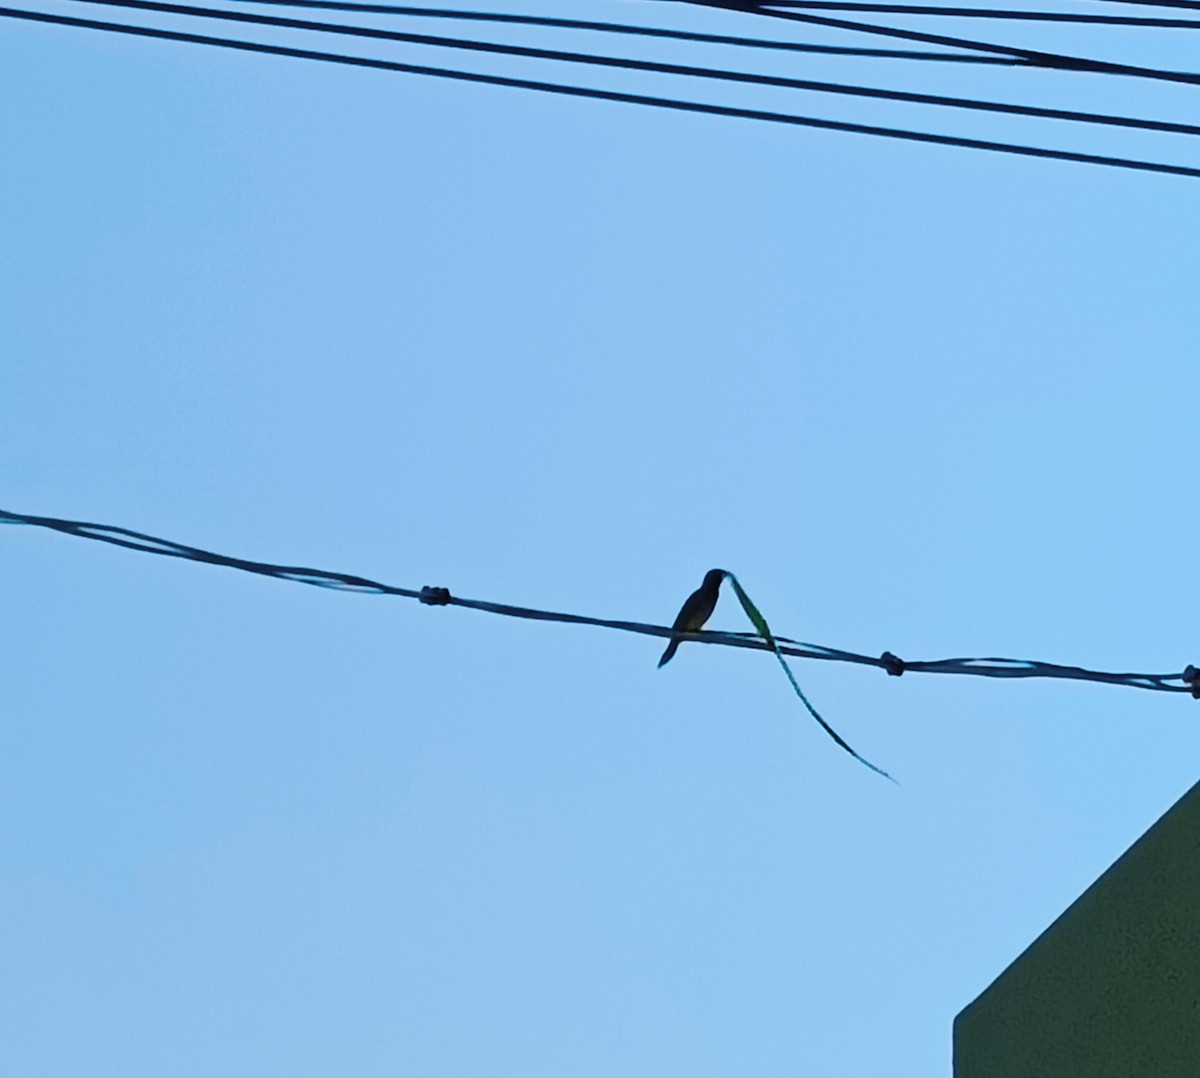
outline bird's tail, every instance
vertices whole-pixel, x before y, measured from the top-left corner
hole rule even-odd
[[[680,643],[679,639],[673,637],[667,647],[664,651],[658,663],[659,668],[666,664],[674,655]]]

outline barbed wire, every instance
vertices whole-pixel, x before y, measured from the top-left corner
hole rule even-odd
[[[0,524],[34,526],[143,552],[230,568],[287,581],[343,591],[411,598],[430,606],[452,606],[521,619],[591,626],[669,639],[674,631],[668,626],[552,611],[456,596],[442,586],[425,586],[419,589],[398,587],[353,574],[304,567],[280,565],[232,557],[122,527],[4,511],[0,509]],[[1186,693],[1200,699],[1200,670],[1190,664],[1178,674],[1116,673],[1040,661],[992,657],[951,658],[928,661],[906,661],[887,650],[878,657],[774,635],[779,651],[790,656],[876,667],[895,677],[907,673],[959,674],[995,678],[1045,678],[1087,681],[1157,691]],[[772,644],[755,634],[705,630],[685,635],[688,642],[769,651]]]

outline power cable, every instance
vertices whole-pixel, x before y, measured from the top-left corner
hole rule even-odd
[[[1005,103],[820,81],[611,57],[567,51],[476,41],[335,23],[318,22],[149,0],[76,0],[86,4],[211,19],[476,52],[714,80],[961,109],[1194,136],[1200,135],[1199,125]]]
[[[351,2],[347,0],[241,0],[255,6],[275,6],[434,19],[456,20],[586,31],[657,38],[767,50],[873,58],[1007,65],[1022,63],[1012,58],[908,50],[874,49],[813,44],[725,35],[634,25],[539,16],[443,9],[406,7],[384,4]]]
[[[263,576],[336,590],[404,597],[432,606],[455,606],[521,619],[591,626],[669,639],[674,631],[667,626],[565,613],[459,597],[443,587],[403,588],[347,573],[253,561],[216,553],[121,527],[0,510],[0,524],[34,526],[143,552],[230,568]],[[878,667],[893,677],[912,672],[969,675],[996,678],[1050,678],[1087,681],[1149,690],[1189,694],[1200,698],[1200,671],[1190,665],[1179,674],[1114,673],[1045,662],[992,657],[958,658],[928,661],[906,661],[887,651],[877,657],[773,635],[780,653],[798,657]],[[761,650],[773,650],[769,641],[758,635],[705,630],[687,634],[688,642]]]
[[[670,0],[676,2],[810,24],[868,34],[968,50],[1003,54],[1023,60],[1032,65],[1060,70],[1119,75],[1190,84],[1200,84],[1200,74],[1189,72],[1177,72],[1070,56],[1063,54],[989,43],[971,39],[933,34],[853,20],[840,19],[792,10],[775,10],[747,0]]]
[[[1128,27],[1147,27],[1173,29],[1200,29],[1200,20],[1058,12],[1025,11],[964,7],[954,7],[877,3],[844,3],[837,0],[761,0],[764,7],[794,10],[826,10],[850,13],[883,13],[910,16],[930,16],[1058,23],[1109,25]]]
[[[100,21],[40,12],[0,7],[0,17],[82,28],[160,40],[170,40],[255,53],[282,56],[480,84],[525,89],[580,98],[612,101],[671,110],[875,136],[928,144],[941,145],[1200,179],[1200,168],[1134,159],[977,139],[746,108],[696,102],[405,63],[161,29]]]
[[[1200,0],[1097,0],[1097,2],[1110,3],[1121,3],[1133,5],[1155,7],[1168,7],[1195,10],[1200,10]]]

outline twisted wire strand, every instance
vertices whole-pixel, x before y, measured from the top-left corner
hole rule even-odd
[[[353,574],[313,568],[273,564],[232,557],[122,527],[0,510],[0,524],[34,526],[143,552],[230,568],[287,581],[343,591],[396,596],[420,600],[424,605],[453,606],[521,619],[592,626],[643,635],[668,638],[673,634],[670,627],[639,622],[552,611],[455,596],[442,587],[402,588]],[[1197,695],[1200,675],[1191,665],[1178,674],[1115,673],[1046,662],[993,657],[955,658],[927,661],[903,661],[888,651],[877,657],[775,635],[780,652],[790,656],[876,667],[894,675],[910,672],[970,675],[997,678],[1050,678],[1088,681],[1143,689]],[[756,634],[706,631],[686,635],[690,642],[771,651],[771,644]]]

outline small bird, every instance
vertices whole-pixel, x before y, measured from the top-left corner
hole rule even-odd
[[[711,569],[706,574],[700,587],[690,595],[683,605],[672,626],[672,637],[657,665],[661,668],[671,659],[682,641],[679,634],[699,631],[711,616],[717,604],[720,586],[726,574],[723,569]]]

